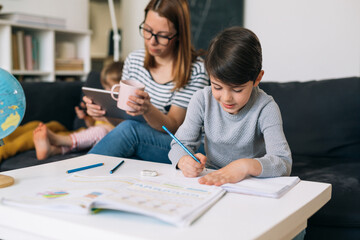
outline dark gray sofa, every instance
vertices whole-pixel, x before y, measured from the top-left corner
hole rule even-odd
[[[260,87],[269,94],[273,96],[280,108],[284,124],[284,130],[293,155],[293,166],[292,175],[298,176],[303,180],[326,182],[332,184],[332,199],[321,209],[309,219],[307,230],[306,239],[360,239],[360,102],[360,77],[304,82],[288,82],[284,83],[272,82],[261,82]],[[82,82],[68,83],[58,82],[54,83],[22,83],[27,99],[27,107],[23,123],[32,120],[41,120],[45,122],[52,120],[58,120],[70,129],[77,128],[80,124],[74,124],[74,106],[79,104],[81,93]],[[2,171],[46,163],[80,155],[87,152],[75,153],[62,156],[56,156],[44,161],[36,161],[35,151],[28,151],[1,162],[0,169]],[[89,79],[98,79],[99,75],[91,72]]]
[[[327,204],[309,219],[306,237],[305,239],[360,239],[360,115],[360,77],[339,79],[304,82],[273,83],[264,82],[259,85],[262,89],[274,97],[280,108],[282,114],[284,131],[293,154],[293,164],[292,175],[297,176],[304,180],[332,183],[332,198]]]

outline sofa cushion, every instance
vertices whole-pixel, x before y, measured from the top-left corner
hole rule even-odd
[[[283,120],[284,131],[293,154],[320,157],[340,157],[352,161],[360,156],[360,78],[356,77],[349,78],[303,82],[287,82],[283,83],[269,82],[261,82],[259,87],[274,98],[280,108]]]
[[[24,124],[30,121],[35,120],[46,122],[56,120],[63,124],[67,129],[72,130],[73,128],[73,123],[75,116],[74,107],[80,103],[82,82],[35,82],[37,83],[29,82],[22,82],[21,84],[24,90],[26,101],[26,109],[24,117],[21,124]]]
[[[322,208],[309,219],[309,225],[319,226],[344,227],[360,227],[360,207],[355,206],[359,206],[360,192],[360,156],[356,156],[358,157],[357,161],[352,162],[342,158],[324,158],[293,155],[293,170],[291,175],[298,176],[303,180],[331,183],[332,185],[332,193],[331,200]]]
[[[36,159],[36,154],[35,150],[31,150],[24,152],[20,153],[15,156],[5,160],[1,162],[0,171],[5,171],[17,169],[27,167],[43,164],[49,163],[57,161],[75,157],[86,154],[88,150],[86,150],[78,152],[73,152],[63,155],[56,155],[41,161]]]

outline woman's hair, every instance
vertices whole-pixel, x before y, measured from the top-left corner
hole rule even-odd
[[[151,0],[145,9],[145,20],[147,15],[150,10],[156,12],[162,17],[166,18],[173,23],[177,33],[177,38],[174,49],[173,48],[175,59],[172,71],[174,74],[174,78],[173,80],[175,85],[174,89],[179,89],[187,84],[189,77],[190,79],[192,63],[196,60],[197,54],[194,48],[191,43],[190,18],[190,13],[188,4],[187,0]],[[147,49],[146,50],[144,65],[145,68],[148,69],[152,67],[156,67],[154,57],[150,55]]]
[[[113,83],[119,83],[119,82],[121,79],[123,66],[123,62],[121,61],[117,62],[114,62],[106,63],[101,72],[100,81],[103,86],[107,84],[110,85],[111,85],[111,83],[107,83],[107,80],[109,80]]]
[[[232,27],[227,29],[226,29],[217,35],[211,42],[209,46],[208,53],[205,59],[205,67],[209,75],[229,85],[240,85],[250,81],[255,81],[262,68],[262,49],[258,38],[253,32],[245,28],[239,27]]]

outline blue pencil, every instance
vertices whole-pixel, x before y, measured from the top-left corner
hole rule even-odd
[[[67,173],[71,173],[84,170],[97,167],[104,165],[104,163],[97,163],[99,164],[95,164],[91,165],[78,168],[72,169],[67,171]]]
[[[124,161],[123,159],[120,163],[111,170],[110,169],[110,174],[113,174],[124,162]]]
[[[202,163],[186,148],[172,133],[164,126],[161,127],[178,143],[192,158],[200,164]]]

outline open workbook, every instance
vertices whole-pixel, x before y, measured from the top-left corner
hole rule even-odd
[[[2,204],[20,207],[29,207],[33,209],[44,209],[58,211],[77,213],[90,213],[95,212],[100,209],[111,209],[137,213],[154,217],[179,227],[189,226],[193,221],[199,217],[222,197],[225,191],[267,197],[279,198],[287,192],[301,180],[297,177],[259,178],[248,178],[236,184],[225,184],[220,187],[203,185],[197,183],[197,178],[184,178],[179,170],[176,175],[152,178],[109,176],[84,176],[75,174],[59,182],[55,185],[40,189],[33,189],[25,193],[1,199]]]
[[[53,186],[44,189],[40,189],[15,196],[1,199],[3,204],[19,207],[29,207],[33,209],[43,209],[57,211],[76,213],[90,213],[95,212],[100,209],[111,209],[137,213],[154,217],[179,227],[184,227],[189,226],[192,222],[203,214],[207,210],[218,200],[222,197],[225,192],[222,188],[197,184],[181,184],[180,182],[168,181],[151,181],[139,177],[85,176],[75,174]]]

